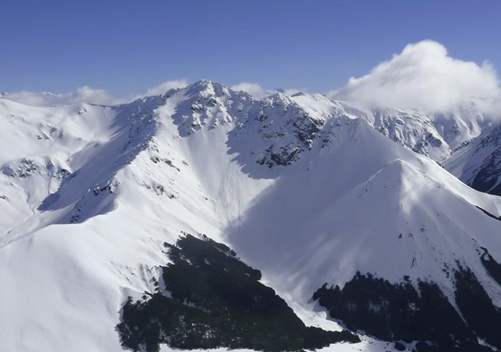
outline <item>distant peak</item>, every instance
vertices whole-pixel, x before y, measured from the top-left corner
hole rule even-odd
[[[189,87],[196,89],[219,89],[226,88],[225,86],[218,82],[210,80],[199,80],[188,86]]]
[[[229,89],[221,84],[217,82],[209,80],[200,80],[190,85],[186,88],[188,95],[197,94],[201,94],[205,96],[220,96],[229,94]]]

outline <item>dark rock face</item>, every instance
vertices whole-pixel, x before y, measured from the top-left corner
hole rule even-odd
[[[416,144],[412,149],[416,152],[424,155],[428,155],[427,150],[428,147],[438,147],[442,146],[443,142],[439,139],[435,137],[432,133],[428,132],[422,136],[420,141],[416,143]]]
[[[298,158],[302,150],[298,146],[294,145],[285,147],[280,147],[277,152],[271,152],[274,150],[274,146],[272,145],[265,151],[266,155],[261,159],[256,162],[261,165],[265,165],[271,168],[275,165],[285,166],[290,165],[295,162]]]
[[[253,103],[251,96],[243,92],[236,92],[229,89],[216,82],[208,81],[199,81],[181,90],[172,90],[166,93],[163,97],[167,100],[171,99],[171,96],[182,94],[187,98],[178,104],[175,112],[172,116],[173,122],[177,125],[180,136],[185,137],[195,133],[205,127],[212,129],[219,125],[224,125],[239,121],[245,118],[245,111],[242,110]]]
[[[117,327],[124,347],[137,351],[158,351],[160,342],[175,348],[188,349],[205,349],[223,347],[232,349],[243,348],[267,351],[295,351],[325,347],[332,343],[341,341],[358,342],[359,338],[349,332],[329,332],[315,327],[306,327],[284,300],[275,294],[274,290],[260,283],[261,273],[241,262],[230,248],[207,238],[199,239],[189,235],[179,240],[175,246],[166,245],[172,263],[162,268],[162,276],[166,288],[160,288],[136,303],[129,299],[123,308],[122,321]]]
[[[419,293],[409,281],[395,284],[368,274],[364,275],[359,273],[341,289],[337,286],[331,287],[324,286],[315,292],[313,297],[322,306],[328,309],[330,316],[341,321],[350,329],[364,331],[368,334],[387,341],[418,341],[416,348],[419,352],[428,351],[493,351],[477,342],[479,337],[489,344],[499,348],[501,344],[500,332],[501,320],[499,311],[492,302],[474,274],[468,268],[456,271],[456,302],[461,314],[452,306],[436,284],[425,282],[418,282]]]
[[[245,131],[251,130],[255,133],[254,137],[261,141],[259,146],[254,152],[256,162],[261,165],[265,165],[270,168],[277,166],[285,166],[293,164],[299,160],[302,154],[311,150],[324,130],[326,121],[333,116],[326,114],[318,117],[308,112],[291,98],[281,94],[274,94],[260,101],[255,101],[250,108],[244,121]],[[238,134],[237,130],[234,136],[236,138]]]

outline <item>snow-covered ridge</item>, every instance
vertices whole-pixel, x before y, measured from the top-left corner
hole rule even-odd
[[[499,217],[501,213],[500,199],[469,188],[425,155],[438,159],[446,156],[455,145],[477,133],[481,122],[463,126],[455,119],[433,120],[431,116],[399,111],[365,111],[320,95],[277,93],[258,100],[214,82],[200,81],[187,87],[113,107],[86,104],[48,108],[29,107],[0,99],[1,140],[5,142],[0,154],[0,275],[6,287],[1,291],[0,339],[9,351],[60,351],[72,346],[73,351],[121,351],[116,328],[124,299],[151,290],[156,266],[165,265],[163,242],[173,243],[182,232],[203,233],[232,246],[245,261],[263,272],[263,280],[281,294],[305,321],[324,324],[333,330],[338,326],[316,314],[310,296],[324,283],[344,285],[358,272],[371,273],[397,284],[406,277],[413,283],[424,280],[436,283],[452,302],[455,281],[443,268],[455,269],[459,264],[473,271],[497,307],[501,306],[501,288],[488,274],[480,261],[479,248],[487,248],[495,261],[501,261],[500,223],[477,208]]]

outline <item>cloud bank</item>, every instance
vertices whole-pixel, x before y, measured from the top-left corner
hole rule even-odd
[[[255,83],[245,82],[243,82],[236,85],[230,87],[232,90],[237,91],[241,91],[245,92],[249,94],[253,97],[257,99],[258,99],[262,98],[267,95],[267,93],[259,84]]]
[[[56,94],[44,92],[23,91],[4,93],[0,93],[0,99],[5,99],[17,102],[26,105],[43,107],[46,106],[57,106],[87,103],[101,105],[116,105],[130,102],[139,98],[164,94],[171,89],[178,89],[183,88],[189,85],[188,79],[177,79],[163,82],[159,85],[149,89],[145,92],[141,94],[134,94],[127,97],[118,97],[106,90],[102,89],[97,89],[87,86],[83,86],[72,92]],[[260,99],[277,92],[281,92],[287,95],[292,95],[305,90],[291,89],[284,89],[266,90],[257,83],[243,82],[230,87],[235,91],[243,91],[250,94],[256,99]]]
[[[186,79],[181,79],[177,80],[172,80],[164,82],[161,84],[155,87],[148,90],[147,91],[143,96],[148,96],[161,95],[172,89],[177,89],[186,87],[189,83],[190,82]]]
[[[451,57],[443,45],[434,41],[426,40],[416,43],[407,45],[400,54],[396,54],[389,60],[378,64],[367,75],[357,78],[353,76],[343,88],[327,93],[329,97],[354,103],[368,107],[390,107],[419,109],[429,112],[450,112],[466,107],[474,106],[483,112],[499,115],[501,111],[501,88],[497,74],[492,65],[487,62],[480,64]],[[76,104],[84,102],[96,104],[111,105],[128,102],[141,97],[163,94],[169,90],[186,87],[189,83],[185,78],[165,82],[140,94],[132,95],[126,98],[120,98],[105,90],[84,86],[73,92],[59,94],[41,93],[27,91],[4,93],[0,97],[29,105],[44,106]],[[291,95],[300,91],[295,89],[283,90],[266,90],[257,83],[251,82],[243,82],[230,87],[236,91],[244,91],[259,99],[278,91]]]
[[[115,105],[129,102],[142,97],[163,94],[169,90],[186,87],[189,82],[185,79],[167,81],[153,88],[149,89],[144,94],[137,94],[126,98],[114,96],[111,92],[103,89],[97,89],[87,86],[83,86],[72,92],[57,94],[42,92],[23,91],[0,94],[0,98],[6,99],[27,105],[43,107],[44,106],[57,106],[87,103],[101,105]]]
[[[93,104],[110,105],[117,103],[118,99],[109,92],[102,89],[95,89],[88,86],[83,86],[73,92],[58,94],[33,92],[31,91],[24,91],[8,93],[2,93],[0,97],[5,99],[10,100],[27,105],[36,106],[54,106],[76,104],[84,102]]]
[[[480,65],[476,63],[452,58],[442,44],[430,40],[426,40],[413,44],[407,45],[401,53],[393,56],[391,60],[383,62],[373,68],[369,74],[359,78],[352,77],[342,89],[327,93],[331,98],[353,102],[370,107],[381,106],[391,106],[401,108],[413,108],[420,109],[430,112],[444,112],[454,110],[469,105],[474,104],[484,111],[489,112],[499,106],[501,91],[496,71],[489,63],[485,62]]]

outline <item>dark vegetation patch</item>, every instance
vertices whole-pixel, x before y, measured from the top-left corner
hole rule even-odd
[[[187,234],[173,246],[166,244],[167,252],[172,263],[162,268],[162,276],[167,294],[160,287],[155,293],[147,295],[143,300],[133,302],[130,298],[123,307],[122,322],[117,326],[123,346],[132,350],[154,352],[159,350],[159,343],[165,343],[174,348],[189,349],[207,349],[221,347],[233,349],[243,348],[266,351],[296,351],[321,348],[338,341],[358,342],[360,338],[349,332],[332,332],[313,327],[306,327],[284,300],[277,295],[274,290],[260,283],[261,273],[242,262],[230,248],[205,237],[199,239]]]
[[[492,301],[474,274],[469,269],[464,269],[456,272],[456,302],[463,316],[471,330],[475,331],[475,333],[491,345],[501,348],[501,313],[499,309],[493,305]]]
[[[424,282],[419,283],[420,294],[411,283],[405,282],[395,285],[383,279],[376,278],[369,274],[365,276],[358,273],[342,290],[337,286],[333,288],[329,288],[325,285],[314,293],[313,298],[329,310],[331,316],[341,320],[349,328],[355,330],[362,330],[381,339],[390,341],[401,340],[407,342],[417,340],[450,341],[449,335],[457,331],[473,340],[473,336],[447,299],[436,285]]]
[[[394,346],[395,350],[400,351],[404,351],[406,350],[406,346],[402,343],[398,341],[394,343]]]
[[[501,347],[500,329],[501,323],[499,311],[492,303],[487,294],[472,272],[466,269],[462,269],[456,272],[456,302],[465,320],[458,313],[435,283],[418,282],[418,291],[408,280],[398,284],[393,284],[383,279],[377,278],[369,274],[363,275],[359,273],[342,288],[324,286],[315,292],[313,297],[319,304],[327,309],[331,317],[340,320],[351,330],[362,330],[368,334],[387,341],[402,341],[407,342],[418,341],[415,348],[419,352],[474,352],[492,351],[491,349],[478,343],[478,336],[491,345]]]
[[[501,264],[498,263],[490,254],[486,248],[482,247],[481,248],[483,251],[480,258],[483,265],[489,274],[498,284],[501,288]]]

